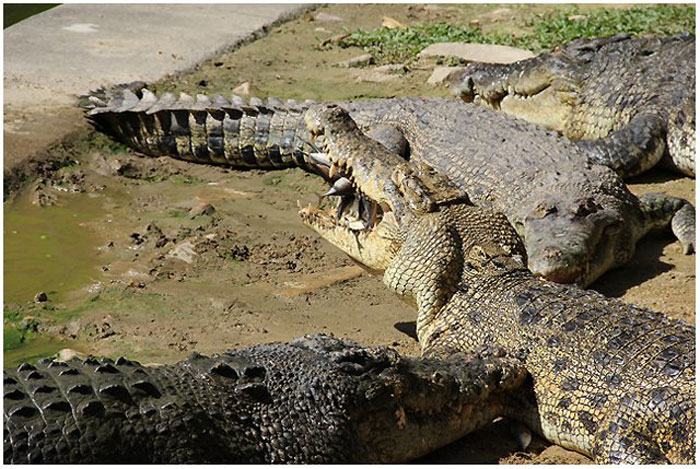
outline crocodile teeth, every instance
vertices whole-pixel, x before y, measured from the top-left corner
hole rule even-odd
[[[322,197],[333,196],[348,195],[352,189],[352,184],[349,179],[342,177],[335,182],[329,191],[322,195]]]
[[[309,153],[308,156],[310,157],[313,162],[327,166],[331,167],[331,162],[329,158],[327,153]]]
[[[334,163],[332,164],[331,165],[329,171],[329,177],[332,179],[339,171],[339,170],[338,166]]]
[[[356,220],[349,223],[348,224],[348,228],[355,231],[360,231],[365,229],[366,227],[365,222],[360,220]]]
[[[510,431],[511,434],[516,440],[519,444],[522,450],[526,450],[530,444],[532,440],[532,435],[530,429],[526,426],[519,422],[511,422]]]

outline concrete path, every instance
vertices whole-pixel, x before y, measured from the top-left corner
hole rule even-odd
[[[13,25],[4,31],[4,100],[5,172],[52,143],[59,141],[82,125],[80,112],[73,108],[75,96],[99,87],[140,80],[155,81],[169,74],[185,70],[262,32],[264,28],[300,14],[310,6],[295,4],[214,4],[143,5],[131,4],[70,4],[60,6]]]

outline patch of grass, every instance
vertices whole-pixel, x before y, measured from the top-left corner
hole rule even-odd
[[[338,43],[342,47],[358,46],[372,55],[378,63],[400,63],[412,60],[419,51],[432,44],[440,42],[468,42],[505,45],[528,49],[537,53],[578,38],[609,36],[623,32],[636,36],[647,34],[673,34],[685,31],[695,32],[695,8],[691,5],[656,5],[624,9],[606,9],[582,10],[576,7],[560,11],[534,16],[527,21],[525,28],[528,32],[519,36],[510,33],[484,32],[478,27],[443,23],[435,24],[419,24],[404,28],[365,30],[357,30]]]
[[[21,319],[19,314],[14,314],[5,310],[5,319],[6,323],[3,329],[3,350],[6,351],[18,348],[31,339],[39,326],[39,322],[34,318]]]
[[[691,5],[657,5],[653,6],[624,9],[601,9],[585,12],[576,8],[545,17],[533,22],[532,26],[535,31],[536,45],[541,49],[549,49],[559,44],[565,43],[580,37],[586,38],[611,36],[620,33],[628,33],[633,36],[639,36],[649,34],[665,35],[679,33],[684,31],[695,32],[695,8]],[[578,16],[583,17],[571,19]]]
[[[24,343],[25,339],[25,335],[18,328],[14,327],[4,327],[3,340],[3,350],[6,351],[15,349],[20,347]]]
[[[96,150],[104,154],[122,154],[126,153],[130,150],[127,146],[112,139],[105,134],[98,132],[92,132],[89,139],[86,142],[89,149]]]

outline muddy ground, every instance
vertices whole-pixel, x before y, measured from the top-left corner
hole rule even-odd
[[[125,355],[143,362],[164,363],[184,358],[193,350],[207,353],[269,341],[283,341],[305,333],[326,332],[368,344],[391,345],[404,354],[419,353],[414,331],[415,311],[388,292],[380,282],[300,224],[296,214],[297,201],[315,204],[324,188],[320,180],[296,170],[273,172],[243,172],[164,159],[144,159],[83,129],[76,139],[51,150],[54,159],[26,181],[23,190],[5,203],[5,365],[69,348],[85,353],[113,356]],[[189,73],[154,84],[151,89],[211,93],[226,92],[248,81],[254,95],[316,100],[415,95],[447,96],[447,90],[425,84],[435,62],[421,63],[385,82],[362,82],[367,70],[336,68],[332,64],[362,54],[360,49],[320,48],[321,41],[356,27],[375,28],[385,15],[405,24],[433,21],[468,21],[477,17],[485,28],[516,30],[522,26],[518,19],[526,8],[551,9],[555,6],[501,8],[487,5],[442,8],[413,5],[333,5],[316,11],[339,17],[342,21],[318,21],[312,12],[271,31],[268,36],[238,50],[210,60]],[[592,287],[604,293],[695,322],[695,256],[684,256],[669,232],[653,234],[639,244],[634,262],[608,274]],[[428,462],[589,463],[583,456],[536,439],[524,453],[508,435],[507,423],[501,421],[423,460]],[[655,170],[629,183],[635,193],[661,191],[694,200],[694,180]],[[45,292],[48,301],[33,301],[39,292]],[[8,350],[8,339],[25,338]],[[6,129],[6,144],[13,145],[13,136]]]

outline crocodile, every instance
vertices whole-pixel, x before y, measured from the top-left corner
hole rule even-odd
[[[533,276],[522,261],[514,230],[499,212],[469,204],[461,190],[439,172],[404,160],[364,134],[345,110],[338,106],[320,106],[307,114],[307,130],[316,137],[321,154],[316,158],[338,168],[329,183],[347,179],[345,199],[329,209],[299,208],[303,222],[372,272],[381,273],[388,288],[417,307],[416,329],[422,352],[431,357],[483,347],[501,349],[519,359],[531,376],[534,396],[524,397],[512,416],[552,442],[584,454],[601,463],[693,463],[695,455],[695,328],[680,320],[573,286],[553,283]],[[354,206],[370,206],[373,215],[359,232],[352,225],[363,216]]]
[[[492,421],[511,403],[511,395],[527,394],[527,373],[516,359],[484,351],[470,355],[460,353],[438,359],[404,357],[388,347],[364,347],[353,342],[320,334],[300,337],[289,342],[260,345],[208,357],[195,353],[184,361],[169,365],[145,366],[128,359],[93,358],[64,362],[47,359],[4,371],[4,463],[259,463],[398,462],[410,460],[443,446]]]
[[[636,242],[652,229],[670,226],[687,254],[695,250],[695,209],[686,200],[661,194],[646,194],[638,198],[631,193],[620,178],[609,168],[587,162],[576,145],[555,133],[507,115],[449,99],[403,98],[342,103],[367,133],[412,162],[426,164],[449,177],[476,205],[492,208],[505,214],[524,240],[530,269],[539,276],[557,282],[588,285],[609,269],[622,265],[633,257]],[[159,98],[147,90],[140,91],[140,96],[127,90],[120,93],[91,96],[94,108],[87,115],[97,128],[143,153],[154,156],[168,155],[189,161],[235,167],[268,169],[290,167],[309,169],[311,157],[318,149],[306,130],[305,117],[311,104],[252,98],[248,103],[237,95],[229,100],[220,95],[212,97],[165,94]],[[317,165],[315,170],[334,171],[334,166]]]
[[[499,110],[557,131],[571,139],[595,162],[609,166],[623,177],[638,175],[659,163],[685,175],[695,176],[695,36],[687,33],[673,36],[632,38],[627,34],[595,39],[579,39],[533,58],[505,65],[480,63],[471,64],[451,77],[452,91],[466,101]]]

